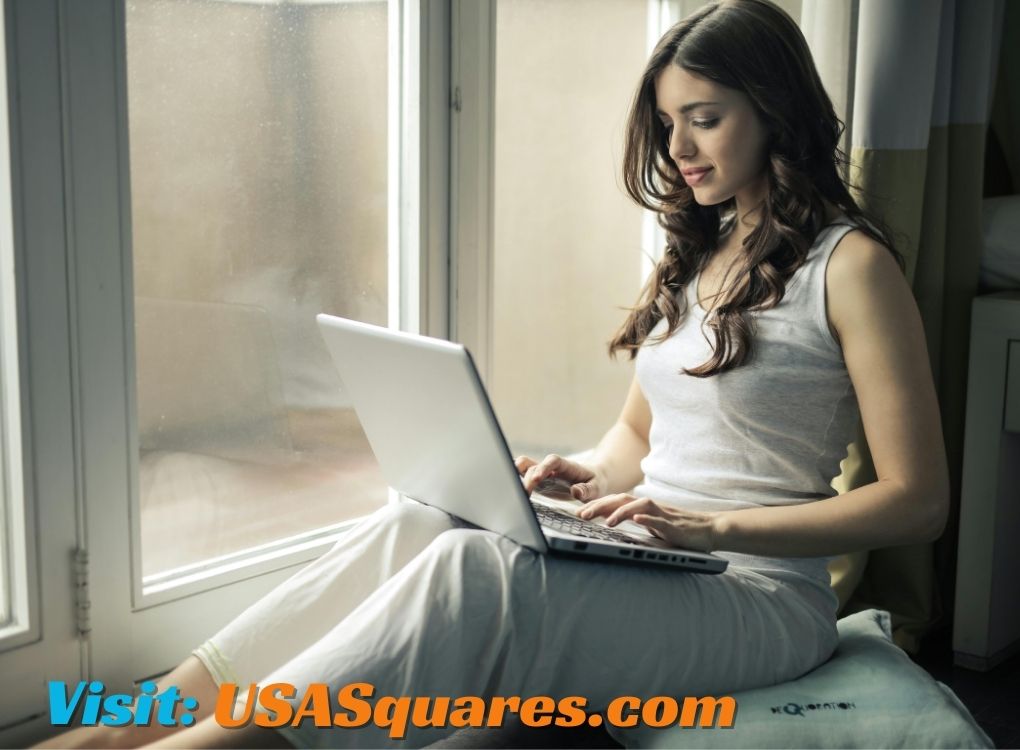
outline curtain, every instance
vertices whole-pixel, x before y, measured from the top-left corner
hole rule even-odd
[[[1008,2],[1005,8],[1002,21],[1002,39],[991,114],[988,150],[986,154],[985,197],[1020,194],[1020,3]]]
[[[924,633],[948,621],[953,597],[962,460],[971,302],[977,293],[981,245],[981,206],[985,141],[1003,14],[1003,0],[860,0],[856,1],[804,0],[801,24],[838,111],[853,113],[848,122],[852,180],[859,202],[886,222],[907,262],[906,269],[924,324],[933,375],[938,393],[952,485],[952,509],[945,533],[937,543],[874,550],[837,559],[829,568],[845,614],[874,606],[891,611],[896,643],[915,654]],[[875,473],[861,424],[835,485],[842,493],[875,480]]]

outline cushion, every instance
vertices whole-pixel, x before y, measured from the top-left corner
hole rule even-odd
[[[995,747],[951,690],[931,677],[891,640],[890,613],[870,608],[838,620],[839,644],[831,659],[795,681],[732,694],[738,707],[732,728],[638,727],[623,729],[606,726],[611,737],[628,748],[989,748]]]

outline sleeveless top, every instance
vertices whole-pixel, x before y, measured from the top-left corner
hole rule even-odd
[[[795,505],[837,495],[831,484],[855,434],[860,411],[839,345],[829,330],[825,307],[825,269],[836,244],[855,226],[844,216],[821,230],[801,267],[787,281],[785,296],[774,308],[750,313],[756,325],[751,358],[744,366],[703,379],[680,373],[682,368],[698,366],[712,357],[714,334],[704,322],[708,314],[697,302],[698,273],[685,287],[688,311],[679,328],[666,341],[641,345],[636,358],[636,375],[651,410],[650,451],[640,465],[645,477],[633,494],[694,511],[725,511],[766,506]],[[832,558],[778,558],[721,552],[714,553],[739,566],[821,589],[835,607],[827,565]],[[665,318],[654,327],[649,338],[666,330]]]

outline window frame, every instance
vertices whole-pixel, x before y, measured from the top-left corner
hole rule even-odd
[[[49,727],[45,693],[12,689],[25,684],[42,685],[45,680],[77,681],[84,672],[86,649],[78,631],[77,585],[73,553],[79,541],[78,450],[74,437],[74,392],[72,387],[71,326],[64,185],[63,103],[59,84],[63,61],[57,31],[61,9],[58,0],[7,0],[3,3],[9,147],[14,276],[17,315],[20,428],[14,438],[19,441],[25,528],[29,629],[0,642],[0,670],[10,688],[0,703],[0,746],[23,746],[42,737]]]
[[[450,339],[461,343],[470,349],[481,379],[486,382],[491,372],[492,296],[493,292],[493,215],[496,0],[453,0],[451,12],[451,65],[452,119],[450,125]]]
[[[31,595],[37,588],[38,571],[34,555],[34,520],[29,512],[25,490],[22,421],[22,382],[25,372],[23,350],[22,319],[18,295],[20,265],[16,260],[14,236],[14,198],[11,155],[11,114],[8,79],[6,18],[0,14],[0,100],[4,106],[0,119],[0,557],[0,598],[6,600],[0,611],[0,652],[37,639],[40,631],[38,620],[38,598]]]

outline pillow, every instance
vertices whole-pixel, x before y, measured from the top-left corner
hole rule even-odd
[[[994,746],[950,688],[936,681],[891,640],[890,615],[886,611],[871,609],[838,620],[839,643],[831,659],[795,681],[733,694],[737,707],[733,728],[637,727],[624,729],[607,726],[608,733],[627,748],[990,748]]]

